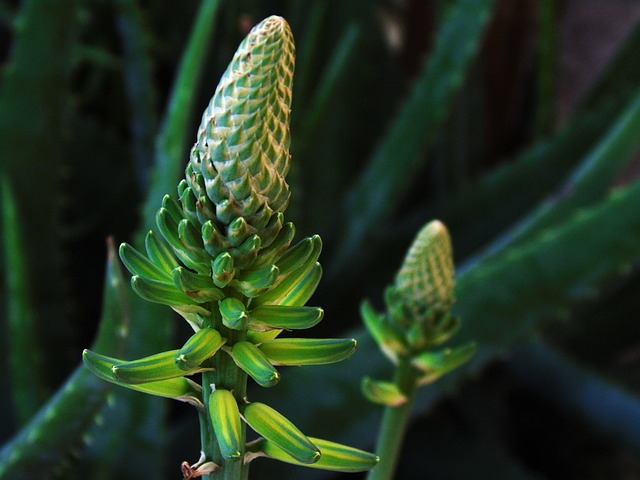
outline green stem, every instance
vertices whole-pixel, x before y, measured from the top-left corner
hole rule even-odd
[[[242,480],[248,478],[248,466],[243,463],[244,452],[239,460],[227,460],[222,457],[213,429],[208,409],[209,398],[212,391],[211,385],[231,391],[239,405],[245,402],[247,386],[247,374],[238,367],[230,356],[223,352],[219,352],[213,359],[213,371],[203,373],[202,380],[204,409],[199,414],[201,437],[201,447],[207,461],[212,461],[222,467],[220,471],[201,477],[205,480]],[[216,325],[216,327],[227,340],[227,345],[231,346],[237,342],[245,339],[247,332],[231,330],[221,325]],[[244,445],[246,434],[246,425],[242,423],[243,431],[241,444]]]
[[[395,372],[394,381],[408,398],[404,404],[397,407],[386,407],[384,414],[376,448],[376,454],[381,458],[378,464],[369,474],[366,480],[392,480],[399,458],[400,449],[405,435],[413,404],[417,387],[417,373],[408,359],[402,358]]]

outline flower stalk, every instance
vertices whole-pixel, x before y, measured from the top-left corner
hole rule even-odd
[[[272,16],[255,26],[237,49],[205,112],[176,198],[166,194],[155,218],[160,236],[152,231],[145,236],[144,253],[127,244],[120,245],[120,257],[132,275],[131,288],[145,300],[169,306],[184,318],[195,332],[180,348],[134,360],[115,359],[87,350],[83,354],[85,365],[102,379],[142,392],[187,402],[197,407],[200,423],[201,455],[197,464],[181,463],[184,478],[206,478],[212,480],[248,479],[249,463],[256,458],[265,457],[299,465],[338,471],[362,471],[372,469],[379,460],[375,455],[321,439],[309,438],[274,408],[246,398],[249,378],[265,388],[278,384],[281,366],[320,365],[338,362],[353,354],[357,345],[354,339],[278,339],[281,331],[309,329],[322,319],[324,312],[320,307],[306,305],[319,283],[323,271],[318,261],[323,244],[317,235],[294,243],[295,227],[283,217],[291,195],[286,179],[290,163],[289,121],[294,63],[293,33],[284,19]],[[246,444],[247,425],[262,438]],[[188,377],[202,375],[200,385]]]
[[[380,457],[380,464],[368,474],[368,480],[391,480],[394,475],[418,387],[431,383],[469,360],[475,351],[475,344],[471,343],[455,347],[442,347],[460,327],[460,320],[450,313],[455,300],[454,292],[455,288],[453,258],[450,238],[446,227],[438,220],[429,223],[419,232],[409,250],[393,284],[385,292],[387,311],[382,314],[377,313],[367,301],[363,303],[361,311],[365,325],[381,350],[395,366],[393,381],[376,380],[366,377],[363,381],[363,392],[370,401],[385,406],[382,422],[375,451]]]

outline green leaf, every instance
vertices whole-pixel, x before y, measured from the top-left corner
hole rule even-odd
[[[312,464],[318,461],[321,456],[320,450],[287,419],[275,410],[263,403],[254,402],[245,405],[242,411],[242,415],[251,428],[266,439],[274,444],[291,457],[298,462],[305,464]]]
[[[370,401],[374,403],[391,407],[396,407],[405,404],[408,400],[405,394],[400,389],[396,383],[387,381],[375,380],[367,376],[364,376],[362,384],[362,390],[365,397]]]
[[[342,361],[350,357],[355,352],[357,343],[355,339],[333,339],[282,338],[266,341],[260,345],[260,349],[273,365],[295,366],[310,365],[321,365],[335,363]]]
[[[223,389],[215,389],[209,397],[209,401],[208,408],[213,427],[222,456],[227,459],[236,459],[242,457],[243,443],[243,435],[240,415],[237,402],[230,391]]]
[[[531,212],[479,253],[477,257],[491,256],[504,249],[506,245],[515,246],[533,238],[541,232],[563,221],[579,208],[584,208],[600,200],[607,195],[628,160],[640,148],[640,139],[637,133],[640,129],[640,88],[638,88],[627,106],[594,147],[574,169],[559,190],[559,194],[542,202]]]
[[[249,327],[257,330],[280,329],[307,329],[316,325],[322,320],[324,313],[323,309],[319,307],[299,306],[271,305],[263,305],[257,307],[249,312],[251,322]]]
[[[540,338],[534,338],[515,351],[510,366],[518,375],[521,382],[534,390],[539,395],[573,415],[579,415],[605,435],[625,444],[634,449],[640,448],[640,400],[636,393],[604,376],[581,365]]]
[[[119,0],[117,4],[119,8],[116,22],[123,47],[123,67],[125,71],[124,78],[130,115],[129,128],[137,177],[140,185],[146,187],[145,177],[149,162],[152,158],[153,148],[158,125],[157,113],[155,108],[157,92],[153,77],[153,68],[147,36],[149,33],[145,27],[145,20],[142,9],[135,0]]]
[[[351,447],[318,438],[308,437],[311,442],[318,447],[321,453],[320,459],[314,463],[310,464],[299,461],[282,449],[274,442],[263,438],[247,446],[250,450],[249,458],[251,459],[264,456],[284,462],[300,466],[333,471],[350,473],[370,470],[375,467],[379,460],[377,455]]]
[[[8,440],[0,450],[0,478],[8,478],[20,480],[28,480],[41,477],[42,473],[53,471],[81,441],[94,422],[96,416],[105,403],[111,386],[97,377],[81,365],[68,378],[63,385],[16,436]],[[112,242],[108,242],[108,260],[105,277],[102,312],[99,330],[93,348],[101,350],[111,350],[122,353],[128,341],[128,287],[118,263],[117,257]]]
[[[37,314],[29,287],[29,277],[27,253],[21,237],[21,225],[14,195],[7,178],[1,174],[0,179],[0,199],[2,227],[5,233],[3,243],[6,265],[4,274],[8,302],[7,321],[7,344],[10,368],[8,374],[10,378],[13,403],[19,424],[24,425],[45,401],[46,395],[42,375],[43,359],[38,335]]]
[[[43,362],[40,368],[22,376],[25,382],[33,377],[33,385],[21,385],[15,393],[34,387],[39,390],[19,408],[22,422],[44,402],[46,395],[47,382],[56,384],[65,378],[60,368],[70,371],[75,363],[58,356],[61,348],[67,348],[73,333],[69,316],[64,313],[68,298],[64,288],[62,256],[66,254],[62,247],[60,203],[54,200],[62,195],[61,184],[45,172],[60,171],[63,164],[68,164],[68,150],[73,114],[70,75],[74,65],[78,37],[82,23],[78,14],[79,0],[62,0],[58,2],[34,1],[8,7],[16,13],[13,28],[5,24],[6,44],[11,45],[3,62],[0,80],[0,171],[10,185],[20,221],[21,256],[10,260],[25,262],[26,279],[31,299],[38,307],[33,323],[44,342],[38,347],[22,351],[24,364],[30,363],[32,369],[36,350],[44,358],[59,358],[56,362]],[[15,346],[33,340],[25,325],[24,338],[10,338],[14,333],[5,330],[6,340]],[[11,309],[22,308],[16,303],[25,298],[11,295],[7,307]]]
[[[231,355],[235,363],[258,383],[261,387],[269,387],[277,384],[280,379],[280,375],[263,352],[250,342],[242,341],[237,343],[232,347]]]
[[[222,338],[218,331],[210,327],[206,327],[199,330],[189,338],[182,348],[178,350],[174,358],[176,365],[181,369],[185,371],[191,370],[196,368],[206,360],[211,357],[225,344],[226,340]]]
[[[453,107],[456,96],[463,84],[466,74],[475,58],[495,4],[494,0],[460,0],[450,4],[446,16],[438,27],[434,47],[426,62],[420,75],[387,133],[378,144],[368,165],[354,186],[349,197],[337,257],[331,267],[331,278],[339,273],[348,274],[348,267],[359,254],[365,241],[374,229],[388,220],[394,209],[404,197],[403,192],[408,182],[424,163],[426,151],[432,144],[443,127]]]
[[[135,384],[122,381],[114,375],[112,370],[113,366],[121,362],[121,360],[98,354],[86,349],[83,353],[83,360],[87,368],[97,376],[103,380],[134,390],[141,392],[182,401],[186,402],[198,407],[203,407],[201,399],[201,389],[197,384],[190,380],[183,377],[170,378],[170,379]]]

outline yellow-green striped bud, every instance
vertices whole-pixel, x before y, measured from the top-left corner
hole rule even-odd
[[[274,213],[284,211],[288,205],[290,193],[285,178],[289,169],[290,159],[289,147],[290,143],[289,122],[294,64],[294,46],[292,33],[286,21],[280,17],[272,16],[258,24],[242,42],[222,78],[209,105],[203,115],[197,142],[192,151],[186,179],[196,196],[206,194],[213,204],[215,218],[227,228],[226,235],[238,244],[251,233],[263,231]],[[275,237],[276,231],[271,239],[262,238],[264,247]]]
[[[429,223],[419,232],[409,250],[395,280],[395,288],[397,292],[412,310],[421,311],[429,310],[439,312],[447,312],[455,301],[454,292],[455,285],[454,278],[454,268],[451,241],[446,226],[441,222],[436,220]]]

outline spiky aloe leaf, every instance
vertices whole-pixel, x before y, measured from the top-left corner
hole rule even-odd
[[[160,266],[169,271],[179,265],[175,255],[160,236],[149,232],[154,225],[155,214],[163,195],[175,188],[184,169],[184,155],[189,146],[187,131],[196,103],[198,84],[207,64],[206,57],[218,24],[219,0],[203,0],[194,16],[194,21],[170,94],[157,140],[150,183],[141,211],[141,222],[135,236],[137,246],[145,245],[148,257]],[[95,442],[89,454],[95,462],[96,467],[90,472],[84,472],[88,478],[103,476],[119,476],[122,465],[144,463],[147,476],[162,477],[163,464],[156,459],[166,457],[165,444],[162,440],[165,430],[163,426],[167,410],[164,400],[124,389],[115,389],[114,393],[117,409],[109,408],[102,411],[109,431],[102,433],[100,442]],[[169,348],[172,315],[170,311],[161,305],[154,305],[134,296],[132,300],[132,315],[137,323],[131,333],[131,355],[141,355]],[[195,325],[200,323],[199,314],[192,312],[187,307],[175,308]],[[114,354],[114,350],[102,349],[97,351]],[[131,445],[146,445],[144,451]]]
[[[380,223],[388,218],[403,197],[403,190],[412,173],[417,171],[427,157],[425,153],[437,136],[451,112],[456,94],[462,86],[464,79],[477,51],[496,2],[492,0],[459,0],[449,5],[437,32],[434,48],[409,96],[402,105],[395,121],[377,146],[369,164],[352,189],[346,212],[347,221],[342,231],[339,252],[330,273],[331,278],[347,275],[354,258],[361,255],[363,242]],[[376,195],[370,195],[375,188]]]
[[[3,256],[6,262],[4,277],[7,287],[8,306],[6,335],[9,340],[6,345],[9,355],[9,372],[13,404],[20,426],[24,425],[39,408],[46,397],[42,374],[43,360],[40,350],[40,342],[38,336],[37,313],[30,295],[26,253],[21,237],[21,228],[16,201],[10,184],[5,176],[0,175],[0,219],[4,234],[3,245],[4,249]]]
[[[110,389],[108,384],[98,379],[83,366],[79,366],[69,377],[62,388],[47,402],[20,432],[0,448],[0,478],[25,479],[40,478],[44,472],[53,472],[73,448],[80,446],[82,439],[87,433],[105,402]],[[122,353],[128,341],[128,322],[129,318],[126,285],[111,242],[108,249],[109,255],[106,272],[102,314],[99,332],[93,347],[98,350],[110,350]]]

